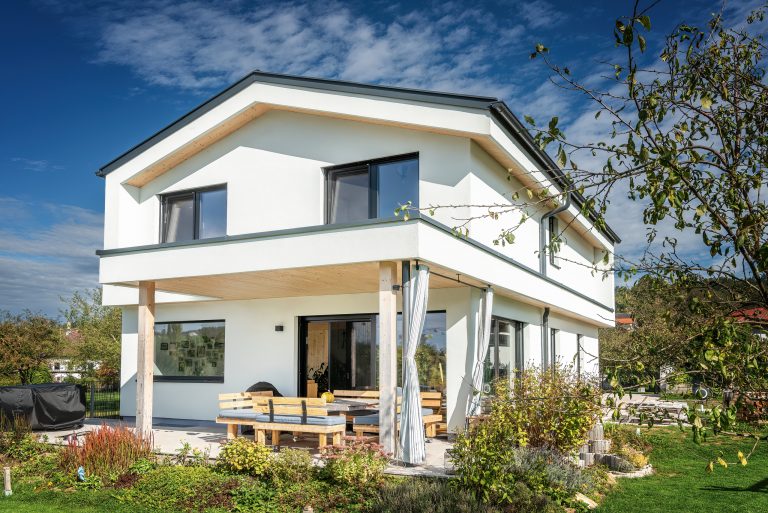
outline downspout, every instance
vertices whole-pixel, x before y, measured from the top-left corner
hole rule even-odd
[[[570,208],[571,204],[571,192],[567,192],[565,195],[565,203],[543,214],[540,221],[539,232],[539,246],[540,268],[540,273],[543,277],[547,275],[547,264],[548,256],[546,251],[545,251],[547,239],[548,221],[553,216]]]
[[[546,369],[549,365],[549,357],[548,359],[549,345],[548,341],[549,335],[549,322],[550,308],[545,306],[544,311],[542,318],[541,331],[542,329],[541,338],[541,353],[542,369]]]

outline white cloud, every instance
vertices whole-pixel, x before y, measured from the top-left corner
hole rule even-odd
[[[193,0],[176,5],[164,2],[134,7],[129,11],[119,7],[98,12],[98,62],[124,65],[151,84],[195,90],[206,90],[227,84],[254,69],[300,75],[334,77],[356,81],[492,95],[506,98],[514,89],[507,79],[494,78],[494,64],[507,57],[505,52],[520,41],[524,27],[494,20],[488,13],[459,4],[444,4],[427,11],[417,9],[403,10],[389,21],[383,22],[338,3],[318,3],[260,4],[246,8],[238,3],[211,4]]]
[[[61,305],[60,296],[65,296],[78,289],[98,286],[98,261],[94,251],[103,245],[102,214],[84,208],[61,204],[27,202],[14,198],[0,197],[0,216],[5,221],[0,229],[0,310],[20,311],[26,308],[56,316]]]
[[[52,163],[50,161],[42,159],[32,159],[21,157],[15,157],[10,159],[15,165],[26,171],[40,172],[53,171],[58,171],[64,169],[64,167],[60,165]]]
[[[534,29],[555,26],[567,20],[567,16],[563,10],[554,6],[548,2],[543,0],[535,0],[531,1],[521,2],[518,7],[521,15],[530,28]]]

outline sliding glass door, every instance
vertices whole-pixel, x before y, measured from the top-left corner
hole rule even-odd
[[[304,342],[300,357],[300,390],[304,396],[307,390],[307,382],[315,381],[319,393],[330,390],[365,389],[375,389],[377,385],[377,347],[375,333],[374,316],[339,317],[328,317],[306,318],[302,320],[302,338]]]

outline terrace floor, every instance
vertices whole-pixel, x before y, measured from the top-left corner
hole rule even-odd
[[[222,444],[226,439],[226,427],[214,423],[201,421],[168,420],[155,420],[153,431],[153,441],[157,452],[166,455],[174,455],[186,443],[193,449],[208,451],[210,458],[217,458]],[[404,466],[392,463],[388,468],[387,473],[402,475],[444,477],[450,473],[451,465],[445,452],[453,446],[445,436],[435,438],[427,439],[426,450],[426,461],[420,466]],[[41,435],[47,435],[51,444],[65,444],[72,435],[82,436],[104,424],[115,426],[121,425],[132,426],[131,424],[115,420],[105,420],[87,419],[81,428],[74,430],[48,431],[37,433]],[[295,441],[290,433],[284,433],[281,439],[281,447],[304,448],[317,455],[317,436],[304,436]]]

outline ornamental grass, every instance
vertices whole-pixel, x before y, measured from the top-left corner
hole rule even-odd
[[[114,427],[103,425],[97,429],[89,433],[81,440],[73,437],[60,453],[59,466],[66,473],[73,473],[78,471],[79,467],[83,468],[86,476],[94,476],[106,481],[114,481],[122,474],[128,471],[135,462],[143,458],[150,458],[152,454],[153,443],[151,435],[148,437],[134,432],[124,426]]]

